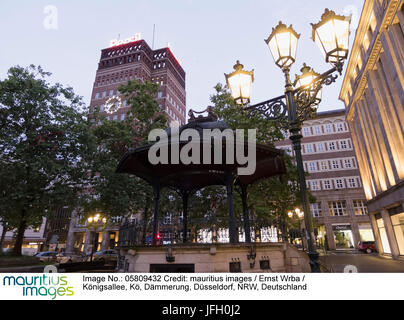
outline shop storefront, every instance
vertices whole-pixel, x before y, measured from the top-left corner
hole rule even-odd
[[[372,228],[370,223],[359,223],[358,226],[359,231],[360,241],[365,242],[370,242],[375,241],[375,240]]]
[[[350,224],[341,224],[337,225],[333,225],[333,229],[335,245],[337,250],[340,249],[354,249],[355,247],[352,229]]]
[[[380,241],[382,246],[383,253],[390,254],[391,254],[391,251],[389,242],[386,229],[383,218],[382,218],[381,214],[376,214],[375,218],[376,218],[377,227],[379,232],[380,237]]]
[[[390,215],[394,233],[397,243],[399,251],[399,255],[404,256],[404,212],[394,213],[396,212],[391,212]]]

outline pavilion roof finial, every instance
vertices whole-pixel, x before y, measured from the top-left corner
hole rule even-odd
[[[217,121],[218,119],[218,117],[214,111],[214,109],[212,106],[208,106],[205,110],[198,112],[191,109],[190,109],[188,113],[190,123],[191,122],[198,122],[213,121]],[[204,116],[201,114],[206,113],[207,111],[207,114],[208,115]]]

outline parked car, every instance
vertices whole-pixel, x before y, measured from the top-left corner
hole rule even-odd
[[[93,254],[93,261],[116,262],[118,258],[118,253],[116,250],[112,250],[111,249],[107,250],[102,250],[98,251]],[[86,257],[87,261],[90,261],[91,259],[91,255]]]
[[[377,251],[376,245],[374,241],[362,241],[358,243],[358,250],[362,252],[365,252],[369,254]]]
[[[47,251],[43,252],[40,252],[35,255],[35,257],[39,259],[39,261],[43,262],[56,261],[57,252],[51,251]]]
[[[84,262],[86,257],[84,254],[73,254],[59,253],[56,257],[56,261],[61,264],[68,263],[80,262]]]

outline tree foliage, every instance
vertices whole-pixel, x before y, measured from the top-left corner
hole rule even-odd
[[[146,224],[152,211],[153,197],[153,189],[143,180],[130,174],[117,174],[115,170],[125,153],[148,142],[148,135],[151,130],[159,128],[163,129],[167,127],[168,120],[155,98],[159,89],[158,85],[147,81],[143,83],[136,80],[132,80],[118,88],[129,108],[123,121],[109,120],[105,115],[95,111],[92,119],[93,125],[91,130],[97,147],[87,160],[89,167],[91,188],[82,195],[82,207],[84,211],[84,216],[99,211],[110,217],[141,213]]]
[[[0,82],[0,213],[6,221],[17,228],[16,241],[14,248],[15,254],[21,254],[21,248],[25,230],[31,226],[36,227],[42,223],[42,217],[47,216],[54,207],[74,204],[77,198],[77,193],[85,182],[86,172],[86,165],[82,160],[92,145],[86,118],[86,112],[81,97],[75,95],[72,89],[64,87],[60,84],[50,84],[47,80],[51,74],[33,65],[27,68],[13,67],[9,69],[6,79]]]
[[[302,205],[299,190],[297,169],[291,157],[286,154],[283,156],[287,169],[287,173],[281,177],[266,178],[256,183],[248,188],[248,202],[250,214],[252,214],[256,226],[260,227],[274,224],[282,227],[287,219],[287,212]],[[211,100],[214,105],[214,109],[217,115],[232,129],[257,129],[257,143],[274,146],[276,142],[284,139],[284,134],[274,121],[270,121],[259,115],[254,115],[248,114],[239,106],[234,103],[227,88],[220,84],[215,85],[215,94],[211,96]],[[240,194],[236,192],[235,203],[235,212],[240,216],[242,212],[242,204]],[[310,194],[310,200],[314,202],[314,198]]]

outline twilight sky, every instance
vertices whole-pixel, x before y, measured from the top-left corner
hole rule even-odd
[[[364,0],[212,0],[68,0],[0,0],[0,79],[4,79],[8,68],[14,65],[26,66],[30,64],[41,65],[45,70],[53,73],[53,80],[73,87],[76,93],[83,97],[88,105],[101,49],[109,46],[109,41],[118,37],[127,38],[139,32],[152,47],[153,24],[156,24],[155,49],[166,46],[169,41],[174,53],[181,62],[186,74],[187,109],[201,110],[210,104],[209,96],[214,93],[213,86],[219,82],[225,83],[224,72],[229,73],[238,58],[248,70],[255,69],[255,78],[251,102],[257,103],[282,94],[284,82],[282,72],[275,65],[269,50],[264,41],[280,20],[288,25],[293,24],[294,29],[301,34],[298,47],[297,60],[292,69],[292,81],[305,61],[319,73],[326,71],[330,66],[326,64],[320,51],[311,39],[311,23],[317,23],[326,6],[340,14],[353,14],[353,21],[350,45],[353,41]],[[342,76],[337,83],[324,89],[320,111],[344,108],[338,97],[342,81]],[[57,27],[49,18],[50,13],[43,10],[50,5],[57,8]],[[45,25],[58,28],[49,29]]]

